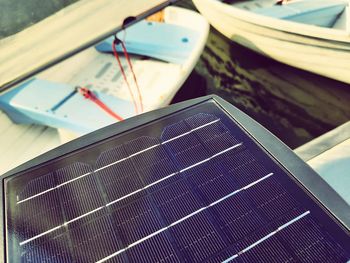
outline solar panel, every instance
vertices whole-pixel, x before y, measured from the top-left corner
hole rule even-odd
[[[2,216],[1,223],[2,228],[0,261],[9,262],[347,262],[350,258],[350,209],[348,204],[285,146],[272,135],[244,114],[218,97],[211,96],[194,100],[143,115],[105,128],[67,144],[4,175],[1,179]]]

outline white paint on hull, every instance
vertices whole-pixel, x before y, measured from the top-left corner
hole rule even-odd
[[[350,41],[349,34],[344,30],[339,29],[323,28],[264,16],[226,4],[220,2],[215,0],[192,0],[199,10],[209,21],[215,28],[227,37],[259,53],[292,66],[348,83],[350,83]]]

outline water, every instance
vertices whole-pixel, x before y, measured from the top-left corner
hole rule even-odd
[[[204,51],[193,73],[174,99],[175,102],[208,94],[217,94],[239,108],[267,128],[291,148],[295,148],[349,120],[350,120],[350,85],[329,79],[288,66],[257,54],[231,41],[212,28]],[[195,9],[191,1],[181,1],[180,5],[191,9]]]

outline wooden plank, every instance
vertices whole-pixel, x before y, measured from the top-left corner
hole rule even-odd
[[[121,28],[125,19],[129,17],[142,18],[153,8],[155,10],[162,7],[167,3],[173,1],[155,0],[82,0],[73,4],[51,16],[13,36],[4,39],[0,41],[0,88],[5,86],[13,81],[26,77],[37,72],[44,67],[52,64],[106,37]]]
[[[47,151],[61,144],[61,141],[57,130],[43,126],[37,125],[18,125],[12,122],[4,113],[0,111],[0,135],[0,175],[14,167]]]
[[[0,174],[4,173],[9,170],[27,161],[60,145],[61,143],[59,135],[56,129],[51,128],[42,126],[32,126],[32,128],[27,130],[27,131],[12,147],[1,160],[2,165],[0,167]]]

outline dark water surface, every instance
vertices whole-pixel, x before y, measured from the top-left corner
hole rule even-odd
[[[299,146],[349,120],[350,120],[350,85],[326,78],[285,65],[260,55],[231,41],[211,27],[210,34],[204,51],[193,73],[184,86],[179,92],[174,102],[207,94],[217,94],[230,102],[259,122],[292,148]],[[180,5],[191,9],[195,9],[191,1],[183,0]]]

